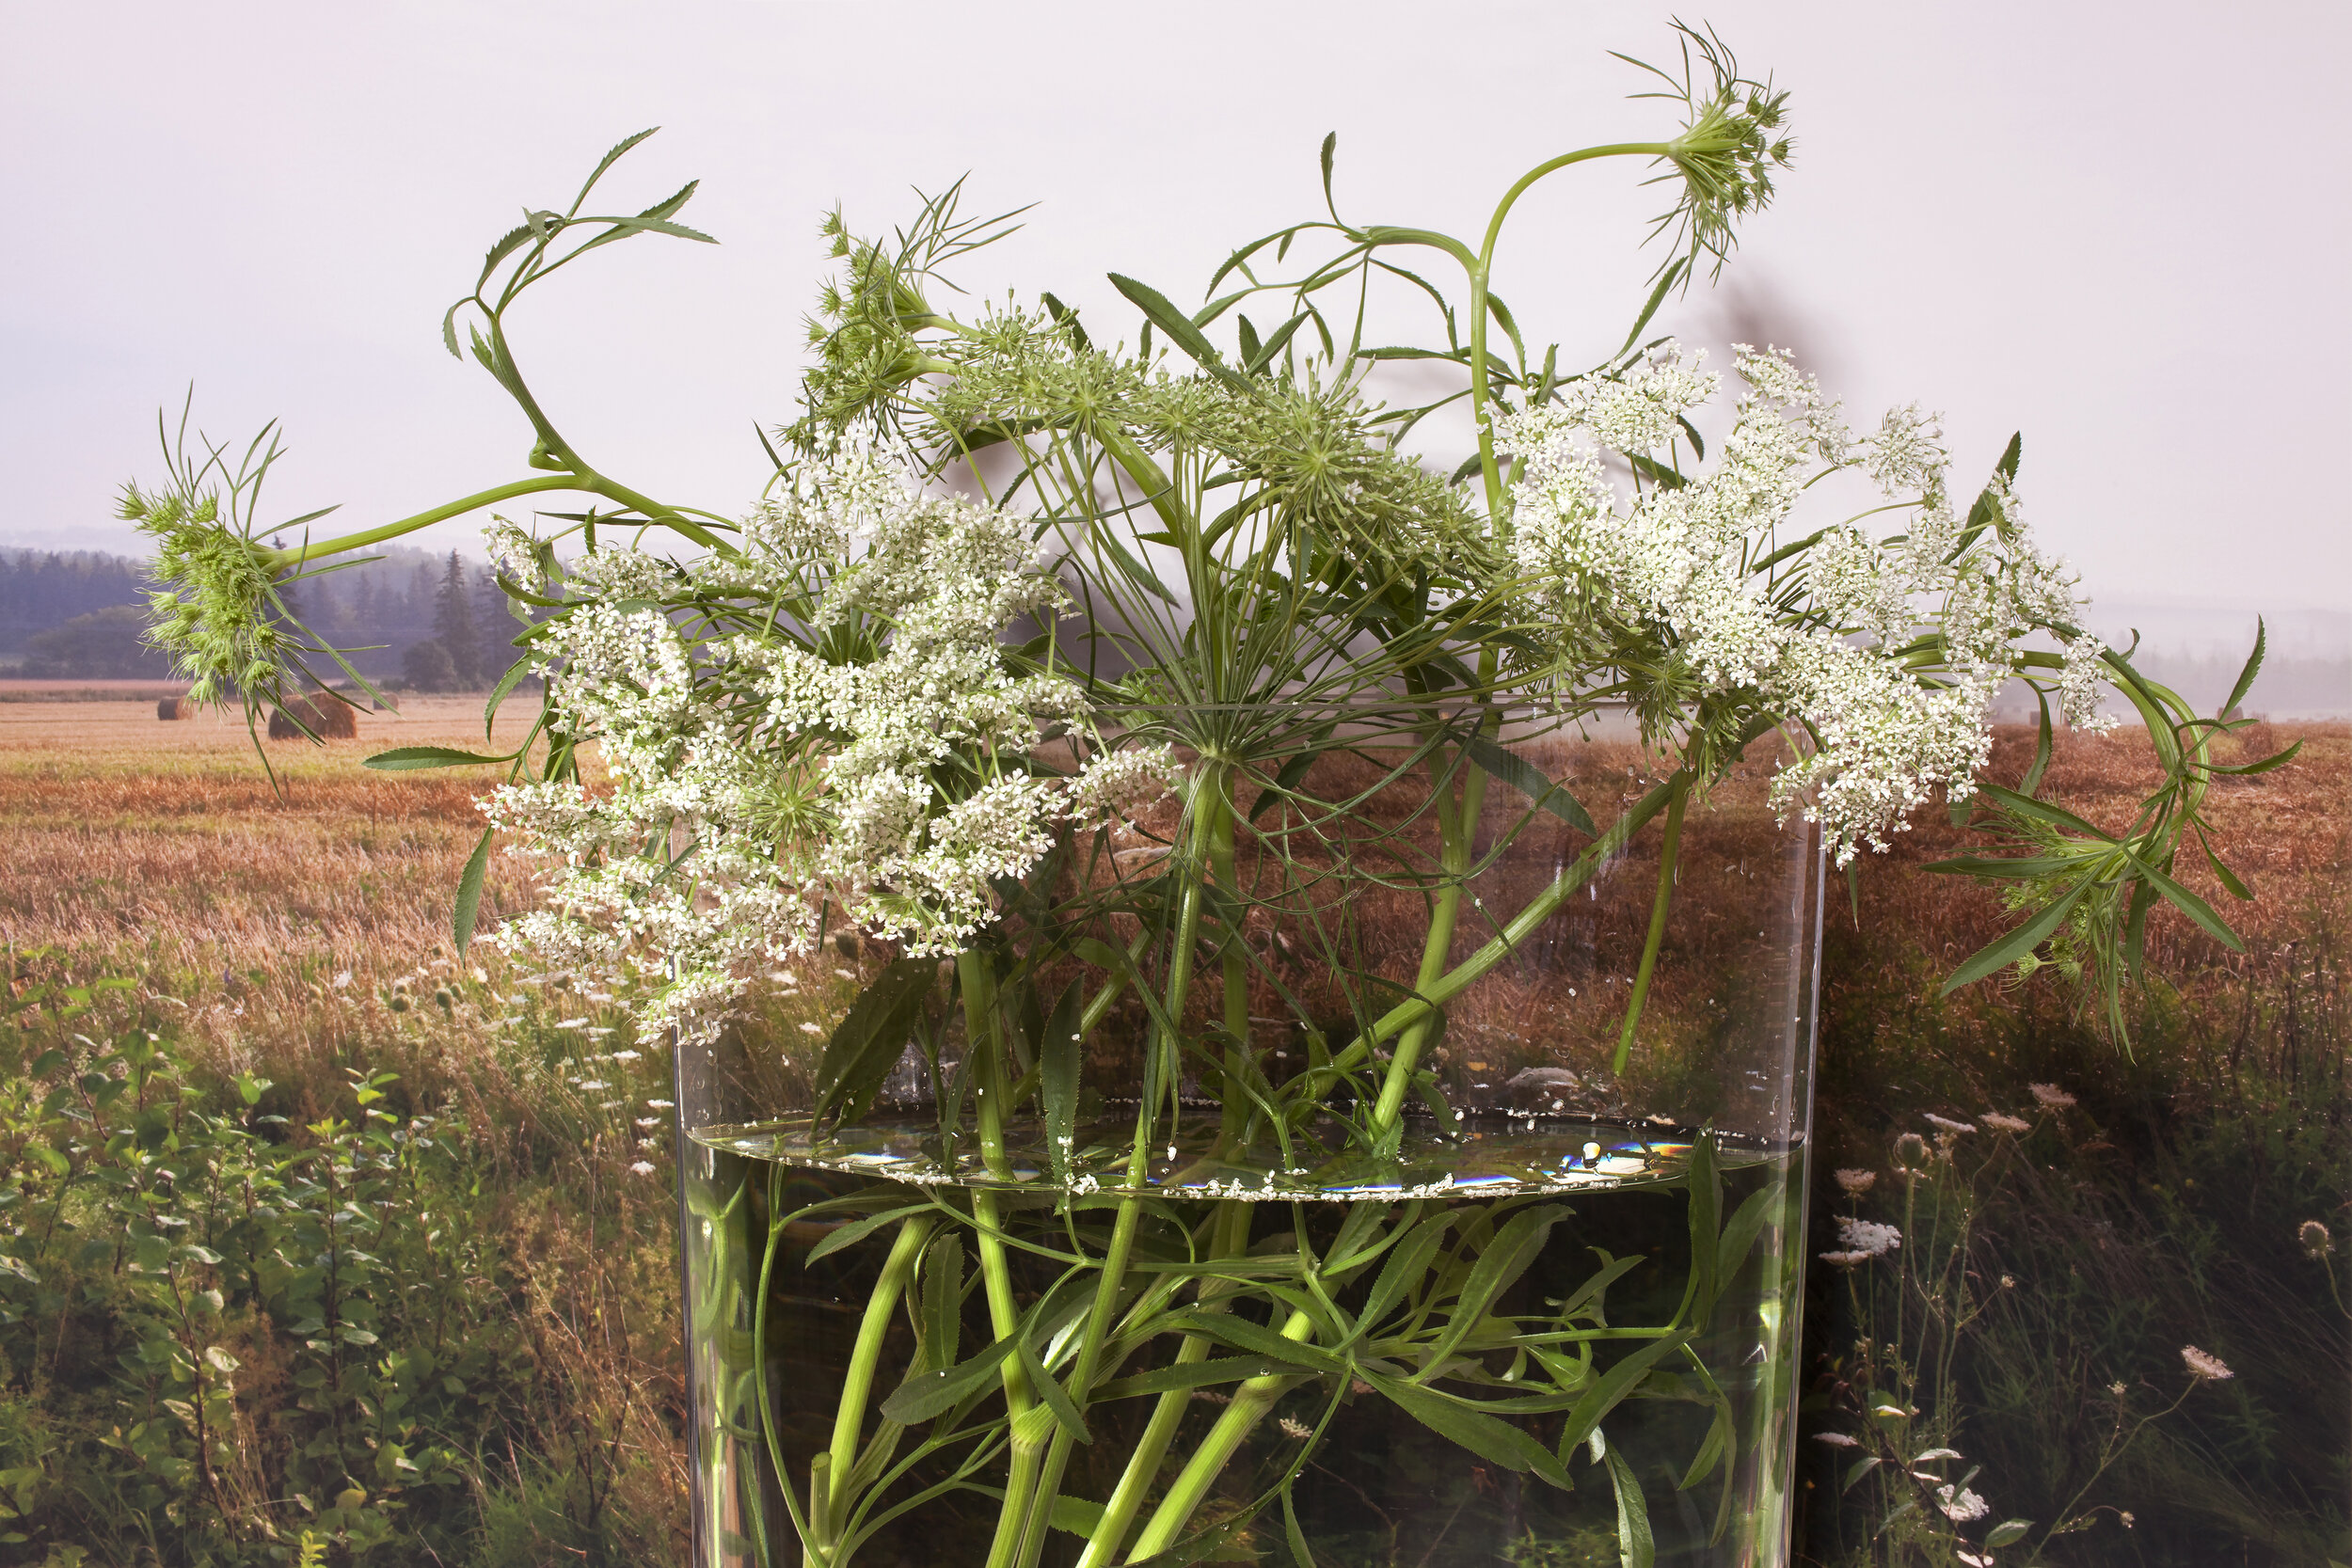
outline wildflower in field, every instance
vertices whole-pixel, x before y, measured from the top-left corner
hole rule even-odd
[[[2040,1105],[2046,1109],[2057,1110],[2070,1108],[2077,1103],[2076,1097],[2053,1085],[2035,1083],[2028,1085],[2029,1091]]]
[[[1931,1124],[1948,1132],[1956,1134],[1973,1133],[1978,1130],[1974,1124],[1947,1118],[1931,1113],[1926,1113],[1924,1118]]]
[[[1895,1168],[1899,1175],[1912,1176],[1923,1174],[1929,1152],[1927,1141],[1918,1134],[1907,1132],[1896,1138],[1894,1146]]]
[[[1814,1434],[1814,1440],[1835,1447],[1845,1448],[1859,1447],[1857,1439],[1846,1433],[1835,1432],[1821,1432]]]
[[[2327,1258],[2333,1252],[2332,1238],[2328,1227],[2318,1220],[2307,1220],[2297,1229],[2297,1239],[2309,1257],[2315,1260]]]
[[[2031,1124],[2026,1120],[1998,1112],[1985,1112],[1979,1117],[1982,1124],[1997,1132],[2019,1133],[2030,1131]]]
[[[2227,1380],[2234,1376],[2232,1370],[2219,1358],[2193,1346],[2183,1346],[2180,1354],[2194,1378],[2201,1380]]]
[[[1942,1485],[1937,1488],[1938,1506],[1947,1517],[1955,1522],[1968,1522],[1983,1517],[1989,1511],[1989,1504],[1979,1494],[1954,1483]]]
[[[1287,1436],[1295,1440],[1303,1441],[1312,1436],[1312,1430],[1304,1422],[1290,1417],[1283,1417],[1277,1419],[1279,1430]]]
[[[649,1176],[656,1172],[657,1166],[646,1161],[641,1160],[634,1163],[628,1167],[631,1174],[639,1176]]]
[[[1926,1450],[1915,1456],[1912,1462],[1915,1465],[1940,1460],[1963,1458],[1959,1451],[1951,1449],[1939,1447]]]
[[[1899,1229],[1893,1226],[1841,1215],[1836,1218],[1840,1233],[1841,1250],[1820,1254],[1822,1259],[1840,1266],[1850,1266],[1880,1257],[1899,1247],[1901,1240]]]
[[[1877,1179],[1877,1172],[1868,1169],[1857,1168],[1840,1168],[1835,1172],[1835,1179],[1838,1186],[1850,1196],[1859,1196],[1870,1190]]]

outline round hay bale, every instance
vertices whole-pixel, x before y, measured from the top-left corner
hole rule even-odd
[[[166,697],[157,702],[157,717],[159,721],[169,721],[195,719],[199,705],[185,697]]]
[[[270,739],[306,739],[305,729],[320,739],[355,738],[358,733],[356,710],[351,705],[325,693],[295,698],[273,711],[267,727]]]

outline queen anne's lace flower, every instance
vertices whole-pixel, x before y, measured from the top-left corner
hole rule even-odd
[[[1774,780],[1773,801],[1822,823],[1841,865],[1864,846],[1878,851],[1936,791],[1964,800],[1989,753],[1988,705],[2011,670],[2014,642],[2036,627],[2080,624],[2073,577],[2032,546],[2006,474],[1990,488],[1990,516],[1964,523],[1947,500],[1947,462],[1935,419],[1913,406],[1890,411],[1874,436],[1856,445],[1833,403],[1786,352],[1737,346],[1736,369],[1745,387],[1713,467],[1622,497],[1606,475],[1605,451],[1647,461],[1675,438],[1682,418],[1713,389],[1716,378],[1669,343],[1616,378],[1571,382],[1556,403],[1499,419],[1495,436],[1518,461],[1508,555],[1533,625],[1551,630],[1553,657],[1571,666],[1589,647],[1594,625],[1614,621],[1644,642],[1661,631],[1697,686],[1687,696],[1740,695],[1801,722],[1819,744]],[[1879,544],[1850,524],[1825,530],[1802,552],[1804,594],[1793,598],[1757,570],[1805,486],[1823,469],[1855,466],[1915,514],[1908,532]],[[2060,704],[2070,723],[2094,728],[2099,644],[2081,636],[2067,643]],[[1905,651],[1924,626],[1942,633],[1940,669],[1924,675]]]
[[[566,577],[573,607],[549,625],[538,657],[559,705],[581,737],[600,742],[611,787],[593,791],[571,780],[508,786],[484,800],[485,814],[554,865],[547,906],[509,923],[500,940],[561,967],[609,973],[632,965],[655,984],[640,1027],[707,1022],[731,1005],[746,974],[812,950],[828,909],[913,955],[955,953],[995,916],[993,879],[1025,876],[1068,820],[1092,824],[1171,787],[1180,769],[1166,747],[1094,753],[1068,776],[1040,768],[1033,758],[1050,728],[1083,721],[1085,705],[1073,681],[1009,670],[997,639],[1009,622],[1061,608],[1060,587],[1040,569],[1025,525],[991,508],[912,490],[869,455],[848,453],[809,474],[747,522],[745,550],[680,566],[627,548],[598,549],[574,563]],[[684,585],[707,598],[774,606],[765,625],[694,643],[650,597]]]
[[[2220,1359],[2194,1346],[2184,1346],[2180,1353],[2183,1360],[2194,1378],[2201,1380],[2227,1380],[2233,1377],[2233,1371]]]

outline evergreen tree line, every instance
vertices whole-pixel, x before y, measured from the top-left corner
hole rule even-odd
[[[305,580],[284,592],[291,610],[318,636],[347,652],[351,663],[372,680],[425,691],[474,690],[497,682],[517,656],[510,641],[519,630],[487,566],[451,551],[446,557],[394,546],[380,559]],[[169,674],[168,661],[140,641],[149,584],[143,561],[98,552],[46,553],[0,550],[0,665],[14,662],[17,675],[46,679],[162,678]]]

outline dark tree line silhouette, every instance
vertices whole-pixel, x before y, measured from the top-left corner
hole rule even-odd
[[[394,546],[379,560],[299,583],[285,592],[292,610],[321,637],[350,653],[351,663],[373,680],[428,691],[473,690],[493,684],[517,657],[510,642],[518,630],[486,566],[452,550],[445,556]],[[0,550],[0,668],[29,678],[161,678],[169,674],[168,661],[140,641],[150,584],[143,561],[102,552]]]

